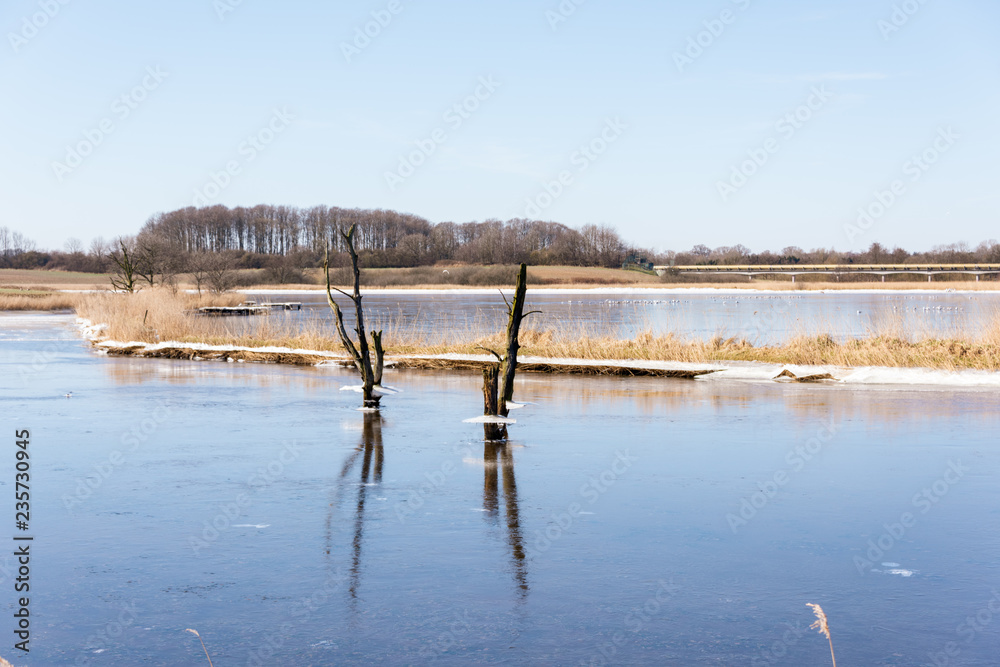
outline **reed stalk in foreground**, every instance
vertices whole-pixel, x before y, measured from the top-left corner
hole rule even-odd
[[[203,641],[200,636],[200,635],[196,630],[192,629],[186,629],[186,631],[192,633],[199,638],[204,651],[209,662],[210,667],[214,667],[211,659]]]
[[[830,648],[833,667],[837,667],[827,617],[820,605],[807,602],[807,606],[811,607],[817,619],[809,628],[815,629],[821,634],[825,635],[828,640]]]

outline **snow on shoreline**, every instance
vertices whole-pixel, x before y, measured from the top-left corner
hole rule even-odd
[[[822,384],[841,386],[950,389],[954,388],[987,389],[1000,387],[1000,372],[973,370],[950,371],[925,368],[862,367],[851,368],[754,362],[686,362],[631,360],[605,360],[520,356],[520,363],[576,367],[583,366],[686,371],[707,371],[695,381],[719,381],[772,382],[781,371],[787,369],[799,377],[828,373],[837,379]],[[150,353],[170,349],[186,349],[198,352],[242,352],[297,355],[327,358],[314,365],[318,367],[330,366],[332,361],[350,362],[349,357],[341,353],[274,346],[256,347],[166,341],[155,343],[98,340],[102,325],[94,325],[84,320],[77,320],[81,333],[100,350],[132,348],[143,353]],[[493,360],[492,356],[448,353],[435,355],[411,355],[399,358],[451,361],[489,362]],[[393,358],[387,357],[385,365],[391,369]]]

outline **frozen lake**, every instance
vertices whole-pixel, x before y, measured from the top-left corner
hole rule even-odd
[[[769,292],[742,290],[627,290],[600,289],[594,290],[528,290],[528,308],[543,311],[525,321],[533,327],[629,338],[646,329],[656,333],[672,332],[687,338],[709,339],[714,336],[745,338],[755,344],[776,344],[796,335],[828,333],[838,339],[866,336],[874,330],[900,330],[920,335],[975,335],[1000,315],[1000,292],[890,291]],[[497,290],[437,292],[396,290],[385,293],[371,291],[364,298],[372,320],[391,328],[395,322],[405,330],[417,330],[436,335],[456,329],[489,332],[505,327],[505,305]],[[318,320],[332,325],[332,315],[323,292],[258,293],[250,292],[247,297],[262,302],[297,301],[303,303],[303,311],[274,314],[293,323]],[[230,326],[243,327],[247,322],[230,322]]]
[[[387,371],[386,382],[403,391],[385,399],[381,421],[356,412],[360,397],[339,387],[357,382],[344,369],[101,357],[79,339],[69,316],[0,314],[0,413],[10,455],[1,481],[13,515],[13,432],[32,430],[32,651],[28,659],[0,649],[16,665],[207,665],[193,628],[201,633],[216,665],[523,664],[829,665],[827,640],[809,629],[809,602],[822,604],[830,619],[837,656],[842,665],[924,665],[948,655],[949,665],[995,665],[1000,638],[1000,451],[1000,396],[989,390],[791,385],[772,383],[520,375],[514,398],[531,404],[513,413],[512,442],[502,449],[483,444],[481,427],[461,421],[481,413],[480,379],[476,374]],[[939,294],[912,303],[991,307],[995,297]],[[4,603],[13,609],[12,555],[0,560]],[[602,305],[562,306],[595,318]]]

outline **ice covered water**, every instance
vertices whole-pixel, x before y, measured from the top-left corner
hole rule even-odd
[[[744,338],[755,344],[776,344],[795,336],[828,334],[837,339],[866,336],[875,330],[897,331],[919,335],[976,335],[1000,313],[1000,292],[890,291],[768,292],[698,288],[669,290],[598,288],[591,290],[529,290],[528,306],[543,311],[526,322],[537,328],[555,327],[564,332],[581,332],[629,338],[646,329],[659,334],[671,332],[687,338],[706,339],[716,336]],[[505,323],[505,306],[498,290],[395,291],[366,294],[369,322],[437,336],[452,330],[500,330]],[[255,293],[248,296],[258,301],[291,299],[303,303],[303,310],[272,314],[291,323],[333,322],[323,293],[312,292],[271,295]],[[255,322],[235,321],[226,323],[235,328],[253,327]]]
[[[2,343],[0,397],[4,430],[32,429],[34,529],[32,659],[39,664],[200,664],[205,655],[185,627],[198,630],[217,664],[601,664],[822,664],[829,658],[825,639],[806,629],[813,620],[805,602],[821,603],[830,619],[838,658],[845,664],[922,665],[956,641],[964,664],[991,664],[996,655],[996,627],[958,633],[966,618],[995,609],[999,456],[996,445],[1000,401],[993,391],[902,386],[859,390],[795,384],[521,375],[514,395],[521,404],[508,446],[482,442],[483,426],[461,421],[481,411],[481,378],[475,373],[387,371],[387,383],[403,391],[384,398],[381,417],[359,413],[354,376],[344,369],[99,357],[78,339],[70,318],[40,316],[17,324],[23,334]]]

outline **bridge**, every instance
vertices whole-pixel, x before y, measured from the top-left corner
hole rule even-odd
[[[839,281],[840,275],[857,274],[880,275],[884,283],[886,275],[906,274],[925,275],[930,282],[935,274],[958,274],[975,275],[977,282],[983,275],[1000,274],[1000,264],[833,264],[827,265],[791,264],[789,265],[696,265],[654,266],[653,270],[661,276],[672,270],[678,274],[703,275],[720,275],[724,274],[745,275],[752,280],[754,276],[767,275],[789,275],[794,283],[796,276],[814,274],[834,275]]]

